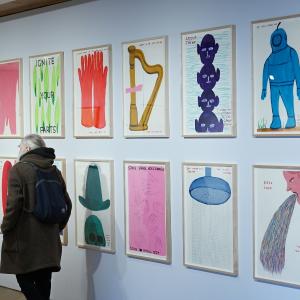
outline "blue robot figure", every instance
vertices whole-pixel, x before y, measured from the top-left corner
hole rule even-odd
[[[297,96],[300,101],[300,71],[298,55],[295,49],[294,49],[287,44],[287,35],[284,29],[278,28],[280,24],[279,22],[276,30],[272,33],[270,41],[272,52],[265,62],[263,70],[262,90],[261,99],[264,100],[267,94],[266,90],[268,81],[269,79],[270,85],[272,116],[272,121],[270,127],[272,129],[278,129],[282,127],[279,112],[279,97],[281,97],[286,110],[288,119],[284,128],[292,128],[296,127],[294,108],[294,100],[293,91],[294,81],[296,81],[297,87]]]

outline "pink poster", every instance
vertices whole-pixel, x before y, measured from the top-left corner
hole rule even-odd
[[[17,126],[17,111],[19,104],[17,103],[18,101],[20,85],[20,61],[9,61],[0,63],[0,103],[1,107],[0,114],[0,136],[15,136],[19,134]]]
[[[166,217],[166,170],[165,165],[147,164],[128,164],[126,170],[127,170],[128,204],[129,245],[128,246],[130,251],[137,252],[144,255],[167,256],[167,245],[166,228],[167,224]]]

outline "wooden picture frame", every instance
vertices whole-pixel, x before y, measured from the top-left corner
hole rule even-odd
[[[45,54],[29,57],[30,94],[31,118],[31,132],[36,133],[45,138],[64,138],[65,130],[64,99],[64,52],[55,52],[53,53]]]
[[[76,193],[75,191],[76,202],[76,243],[79,248],[90,249],[110,253],[115,253],[115,217],[114,208],[115,204],[114,195],[114,165],[112,160],[82,159],[75,159],[74,162]]]
[[[21,58],[17,58],[15,59],[6,60],[4,61],[0,61],[0,91],[1,89],[0,98],[1,111],[0,116],[0,138],[19,138],[23,137],[23,128],[24,124],[23,115],[23,62]]]
[[[169,192],[169,162],[153,161],[124,161],[125,205],[125,236],[126,256],[169,264],[171,263],[171,231],[170,227],[171,221]]]
[[[166,36],[146,39],[148,38],[135,41],[127,42],[122,43],[123,59],[123,116],[124,136],[127,138],[151,138],[158,137],[165,138],[169,137],[169,127],[168,72],[168,40]],[[152,74],[157,74],[157,76],[152,76]]]
[[[292,16],[281,17],[256,21],[252,21],[252,86],[253,108],[253,134],[257,137],[265,137],[300,136],[300,107],[298,99],[300,99],[300,68],[299,64],[300,46],[299,32],[300,28],[300,15],[290,15]]]
[[[54,164],[61,172],[66,184],[67,184],[66,169],[66,159],[62,158],[57,158],[54,160]],[[66,226],[61,233],[60,231],[60,236],[62,244],[62,245],[67,246],[68,244],[68,225],[66,225]]]
[[[112,45],[103,45],[73,50],[73,96],[74,116],[73,125],[75,138],[113,138],[113,118],[112,85]]]
[[[182,59],[182,127],[183,137],[191,138],[196,137],[236,137],[236,29],[235,24],[227,26],[219,27],[187,32],[181,34]]]
[[[300,213],[299,202],[300,180],[300,166],[268,165],[253,165],[253,188],[254,192],[253,199],[254,203],[253,208],[253,237],[254,241],[253,254],[254,259],[253,266],[253,275],[255,280],[294,287],[300,288],[300,275],[298,271],[300,260],[299,220]]]
[[[193,162],[184,162],[182,165],[183,181],[183,229],[184,251],[184,264],[186,267],[227,275],[234,276],[238,276],[238,248],[237,203],[237,170],[237,166],[233,164],[201,163]]]

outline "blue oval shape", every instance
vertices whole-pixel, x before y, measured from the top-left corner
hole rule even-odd
[[[205,176],[196,179],[192,182],[189,189],[189,193],[193,199],[204,204],[211,205],[219,205],[224,203],[230,198],[231,194],[231,189],[228,183],[224,180],[220,178],[216,177],[209,176]]]

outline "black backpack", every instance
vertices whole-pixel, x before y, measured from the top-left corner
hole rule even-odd
[[[58,175],[58,170],[56,166],[52,166],[52,168],[46,170],[39,168],[34,164],[29,162],[23,162],[31,165],[35,169],[36,173],[35,196],[35,204],[32,213],[39,221],[50,224],[58,224],[62,223],[66,220],[68,212],[67,205],[65,200],[65,196],[62,183]]]

